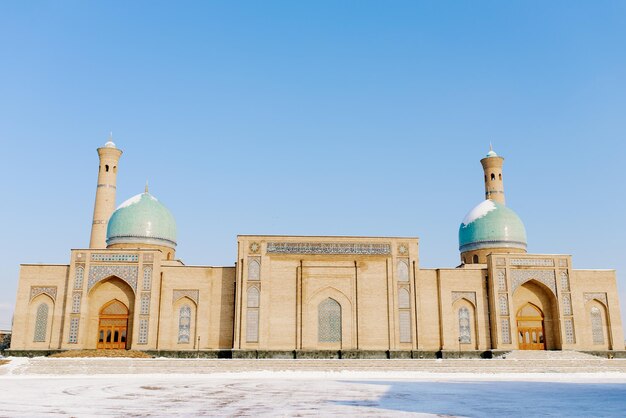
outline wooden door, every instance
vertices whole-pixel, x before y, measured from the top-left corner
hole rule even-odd
[[[518,337],[519,349],[524,350],[545,350],[545,343],[543,329],[542,327],[518,327]]]
[[[114,300],[103,306],[100,313],[99,322],[97,349],[126,349],[127,341],[128,319],[128,310],[122,302]]]
[[[517,318],[518,342],[518,348],[521,350],[545,350],[545,340],[544,319],[543,314],[539,308],[532,304],[528,303],[518,311]]]

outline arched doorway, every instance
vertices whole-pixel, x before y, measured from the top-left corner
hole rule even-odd
[[[521,350],[545,350],[545,339],[544,316],[542,311],[536,306],[530,303],[528,303],[518,310],[517,315],[518,347]]]
[[[99,316],[99,321],[97,347],[99,349],[126,349],[129,312],[128,308],[124,304],[118,300],[114,299],[103,306],[100,311]]]

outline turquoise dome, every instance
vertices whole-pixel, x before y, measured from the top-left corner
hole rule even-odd
[[[129,199],[120,205],[114,212],[109,220],[107,230],[107,245],[124,243],[150,244],[164,246],[172,248],[176,248],[176,224],[174,218],[169,210],[153,196],[146,191]]]
[[[489,200],[485,200],[470,211],[465,218],[459,228],[459,249],[462,253],[468,251],[489,248],[514,248],[526,250],[527,244],[525,227],[517,214],[505,205]]]

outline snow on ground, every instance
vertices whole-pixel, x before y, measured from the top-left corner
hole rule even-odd
[[[169,416],[173,415],[194,416],[200,415],[239,416],[287,416],[352,415],[375,416],[423,415],[494,416],[626,416],[626,373],[561,373],[487,374],[363,371],[324,372],[320,371],[267,371],[221,372],[206,374],[94,374],[55,375],[17,374],[28,365],[28,359],[13,359],[10,365],[0,367],[0,416]]]

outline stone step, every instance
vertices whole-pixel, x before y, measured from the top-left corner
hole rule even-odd
[[[521,358],[509,358],[485,360],[452,359],[440,360],[277,360],[230,360],[202,359],[164,359],[90,358],[86,359],[74,358],[55,358],[12,359],[16,364],[0,367],[0,374],[29,375],[53,374],[60,375],[91,374],[146,374],[179,373],[188,374],[273,371],[311,371],[318,372],[365,371],[376,372],[393,371],[447,373],[540,373],[615,372],[626,373],[626,359],[615,359],[611,360],[594,357],[581,359],[550,358],[545,356],[541,359]]]

